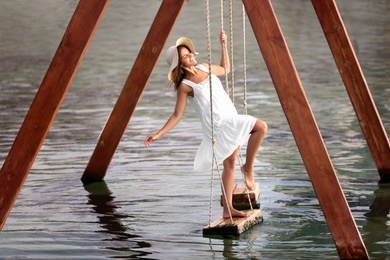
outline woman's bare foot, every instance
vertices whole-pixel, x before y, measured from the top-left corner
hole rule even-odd
[[[241,170],[245,177],[245,183],[248,189],[251,191],[255,190],[254,173],[250,169],[248,170],[244,164],[241,168]]]
[[[246,212],[242,211],[239,211],[235,209],[230,209],[232,217],[248,217],[250,214]],[[223,217],[225,219],[231,218],[230,217],[229,212],[226,208],[226,213],[224,208]]]

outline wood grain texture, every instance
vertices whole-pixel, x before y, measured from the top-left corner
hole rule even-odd
[[[285,114],[317,196],[341,259],[350,254],[363,258],[367,258],[368,254],[354,220],[341,187],[319,130],[288,48],[278,22],[270,0],[243,0],[244,4],[256,38],[267,66]]]
[[[164,0],[161,5],[148,33],[126,82],[110,116],[100,136],[99,140],[81,179],[84,184],[96,181],[101,181],[105,176],[106,172],[134,111],[161,53],[166,42],[186,0]]]
[[[0,230],[1,230],[30,170],[63,100],[93,35],[110,0],[93,1],[95,0],[80,0],[80,1],[70,21],[65,33],[45,76],[29,110],[0,172],[0,181],[1,185],[0,196]]]
[[[346,29],[336,4],[335,0],[312,0],[312,2],[336,63],[359,122],[361,128],[364,135],[382,181],[385,182],[390,182],[390,145],[389,140],[373,99],[350,40]]]
[[[220,217],[209,225],[203,228],[203,235],[231,235],[236,236],[244,232],[255,225],[260,224],[263,220],[262,213],[261,209],[257,209],[250,212],[250,216],[245,218],[233,218],[233,224],[230,219],[224,219],[222,216]]]
[[[235,184],[233,191],[232,200],[233,208],[237,209],[238,210],[249,210],[252,203],[252,208],[260,208],[260,205],[258,201],[260,194],[260,187],[259,183],[255,183],[255,189],[252,191],[247,190],[246,185],[243,183],[238,183],[240,184]],[[223,196],[221,195],[220,201],[220,205],[223,206]]]

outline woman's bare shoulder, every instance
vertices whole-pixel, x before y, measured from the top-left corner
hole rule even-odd
[[[185,96],[189,96],[193,97],[194,96],[194,92],[192,87],[182,82],[181,82],[178,87],[177,92],[178,95],[184,94]]]
[[[200,63],[200,65],[201,65],[207,69],[209,69],[209,64],[207,63]]]
[[[188,85],[183,82],[181,82],[178,87],[178,91],[181,91],[187,93],[192,92],[192,87]]]

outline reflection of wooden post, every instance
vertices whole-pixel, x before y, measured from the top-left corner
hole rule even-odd
[[[113,110],[102,132],[96,147],[82,177],[83,184],[85,184],[103,179],[113,156],[125,131],[131,117],[143,91],[155,66],[163,48],[184,4],[186,0],[164,0],[161,5],[153,23],[141,49],[121,93]]]
[[[81,61],[85,51],[104,12],[108,4],[109,0],[96,1],[86,0],[81,0],[77,7],[54,57],[31,106],[0,172],[0,230],[1,230],[10,212],[20,190],[29,172],[59,108]]]
[[[355,223],[330,159],[307,99],[300,80],[272,6],[270,0],[243,0],[248,16],[277,92],[303,160],[326,219],[341,259],[350,258],[368,259],[368,254]]]
[[[336,4],[334,0],[312,0],[312,2],[326,37],[343,80],[350,99],[357,115],[363,134],[364,134],[382,181],[390,182],[390,145],[389,140],[371,95],[370,91],[354,51]]]

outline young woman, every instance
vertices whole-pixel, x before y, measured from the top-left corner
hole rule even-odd
[[[211,71],[213,102],[214,136],[217,163],[223,163],[222,181],[228,199],[223,198],[223,218],[229,218],[229,208],[233,217],[247,217],[247,212],[235,210],[232,205],[232,196],[234,185],[236,160],[239,146],[247,142],[246,161],[241,170],[245,177],[245,182],[248,189],[254,190],[254,163],[256,154],[263,140],[267,130],[267,126],[265,122],[248,115],[239,115],[217,76],[224,76],[226,70],[229,74],[230,66],[226,44],[227,38],[225,33],[221,30],[220,39],[222,47],[222,52],[220,65],[211,65]],[[170,66],[168,78],[174,85],[177,95],[175,110],[165,124],[157,133],[147,136],[144,142],[145,146],[149,146],[151,142],[156,141],[172,129],[182,118],[188,98],[192,104],[202,125],[203,135],[203,140],[195,156],[194,169],[198,171],[210,171],[213,158],[211,126],[209,74],[209,65],[205,63],[197,65],[195,49],[190,39],[182,37],[177,40],[176,46],[171,46],[167,51],[167,61]]]

